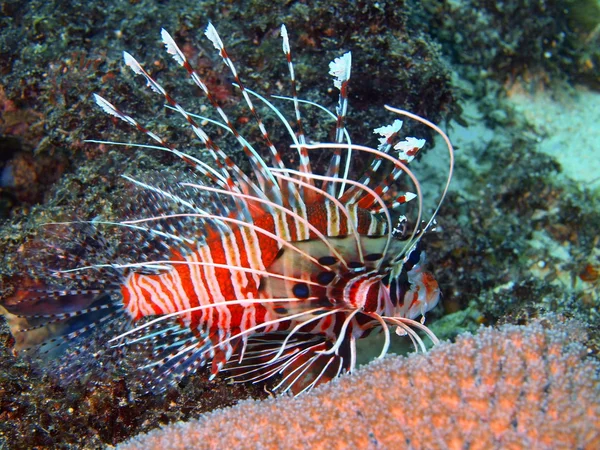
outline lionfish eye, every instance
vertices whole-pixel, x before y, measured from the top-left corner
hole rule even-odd
[[[422,252],[422,248],[421,241],[417,241],[417,243],[409,254],[407,259],[405,263],[405,268],[408,270],[412,269],[416,264],[418,264],[421,257]]]

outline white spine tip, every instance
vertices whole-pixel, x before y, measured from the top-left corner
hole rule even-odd
[[[420,139],[413,137],[408,137],[403,141],[399,142],[393,147],[401,153],[405,153],[420,150],[426,143],[425,139]]]
[[[290,53],[290,47],[288,34],[287,29],[284,24],[281,27],[281,31],[282,43],[283,51],[286,55]]]
[[[104,112],[110,115],[117,116],[119,116],[118,115],[114,106],[109,102],[97,94],[94,93],[93,95],[96,103]]]
[[[384,126],[374,129],[373,133],[382,136],[378,139],[382,145],[387,143],[388,139],[389,139],[394,135],[399,132],[403,124],[402,120],[397,119],[390,125]]]
[[[171,54],[177,63],[183,66],[184,65],[185,57],[169,33],[163,28],[161,30],[161,34],[162,40],[168,53]]]
[[[215,27],[209,22],[205,32],[205,36],[211,41],[216,49],[220,50],[224,47]]]
[[[333,60],[329,65],[329,74],[334,77],[334,85],[340,90],[342,83],[347,81],[350,79],[351,71],[351,52],[348,52],[343,55]]]
[[[102,97],[95,93],[93,93],[94,101],[99,105],[101,105],[101,102],[105,101]]]
[[[123,53],[124,60],[126,65],[132,69],[136,74],[141,74],[142,70],[140,65],[137,61],[132,55],[125,51]]]
[[[414,193],[410,192],[406,192],[404,195],[404,198],[405,202],[408,202],[412,200],[418,196]]]

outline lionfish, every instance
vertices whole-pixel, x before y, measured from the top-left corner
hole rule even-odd
[[[209,164],[178,148],[95,93],[94,100],[104,112],[123,121],[149,137],[156,145],[90,141],[159,149],[178,157],[191,167],[191,180],[167,181],[159,176],[150,181],[123,176],[143,192],[136,219],[111,222],[97,220],[70,222],[70,228],[81,227],[77,251],[52,247],[63,267],[49,271],[54,279],[85,283],[85,287],[22,289],[3,305],[18,349],[48,352],[65,345],[81,357],[92,347],[72,344],[74,338],[93,335],[104,347],[120,349],[135,347],[145,350],[149,389],[162,389],[205,366],[210,366],[211,377],[224,372],[231,380],[257,382],[277,377],[276,390],[301,393],[356,367],[356,342],[376,330],[385,336],[381,357],[389,350],[391,326],[397,334],[410,337],[416,349],[426,351],[419,329],[437,343],[435,335],[424,325],[424,315],[438,303],[440,292],[434,277],[424,270],[424,254],[418,242],[432,226],[452,176],[453,152],[449,139],[439,127],[412,113],[388,106],[390,112],[419,121],[443,137],[450,155],[447,182],[430,220],[422,220],[423,197],[417,177],[406,167],[424,145],[426,140],[399,137],[402,120],[373,130],[380,140],[377,148],[353,144],[345,127],[352,53],[337,58],[328,66],[340,98],[334,113],[319,104],[299,98],[287,30],[282,25],[281,34],[291,85],[291,96],[273,96],[276,100],[293,105],[296,120],[289,121],[272,101],[245,87],[214,26],[209,24],[205,33],[235,80],[231,87],[239,91],[262,136],[269,164],[252,143],[242,137],[210,88],[165,29],[161,33],[166,50],[204,94],[220,118],[216,120],[190,113],[126,51],[123,61],[166,101],[166,106],[183,117],[213,163]],[[335,142],[312,142],[304,132],[302,108],[315,108],[335,121]],[[298,153],[298,168],[287,167],[279,149],[272,140],[254,102],[271,113],[290,139],[287,147]],[[231,134],[247,158],[251,170],[244,172],[210,136],[205,127],[212,124]],[[110,226],[126,233],[131,260],[124,259],[125,252],[110,251],[99,230]],[[358,181],[349,177],[352,153],[368,154],[373,160]],[[311,170],[311,154],[331,152],[331,159],[322,175]],[[416,193],[395,191],[391,189],[403,174],[411,179]],[[408,201],[417,202],[413,226],[398,210]]]

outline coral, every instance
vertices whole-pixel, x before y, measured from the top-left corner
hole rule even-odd
[[[119,450],[206,448],[435,448],[598,448],[600,444],[600,388],[597,363],[585,360],[586,350],[578,341],[584,339],[583,327],[574,322],[561,323],[556,315],[524,327],[508,325],[498,329],[483,329],[477,335],[461,335],[455,344],[443,343],[426,355],[387,358],[373,363],[355,373],[298,398],[283,397],[264,401],[246,401],[232,408],[216,411],[191,422],[175,424],[136,438],[120,446]]]

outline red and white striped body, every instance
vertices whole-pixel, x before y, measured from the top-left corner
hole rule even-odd
[[[305,297],[319,297],[339,306],[382,313],[391,307],[384,303],[380,294],[381,277],[374,278],[361,272],[326,284],[319,283],[318,275],[324,272],[311,264],[294,257],[294,252],[282,252],[282,247],[276,240],[250,227],[232,227],[231,232],[213,233],[197,249],[170,261],[172,269],[156,275],[130,273],[122,287],[124,305],[132,319],[188,311],[178,317],[190,329],[219,330],[234,334],[272,321],[281,316],[271,303],[226,304],[236,300],[290,298],[295,296],[294,287],[297,283],[284,279],[273,279],[274,274],[314,283]],[[347,245],[349,230],[347,220],[338,207],[328,201],[320,201],[296,213],[303,214],[311,225],[332,241],[334,246],[347,261],[357,261],[356,248]],[[266,213],[255,219],[254,226],[306,249],[316,260],[328,255],[327,249],[303,223],[288,217]],[[387,225],[377,216],[354,206],[347,209],[359,235],[371,242],[363,245],[372,253],[381,253]],[[333,332],[335,321],[329,316],[312,327],[312,332],[328,334]],[[269,325],[260,331],[266,333],[295,326],[303,318]],[[236,267],[268,273],[268,278],[249,271],[230,269]],[[308,307],[296,304],[291,309],[301,310]],[[211,304],[216,307],[197,310],[193,309]]]

